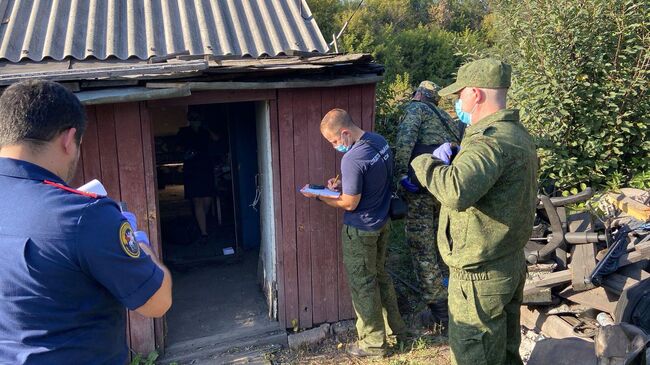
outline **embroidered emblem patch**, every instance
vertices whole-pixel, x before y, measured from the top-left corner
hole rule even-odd
[[[129,223],[124,221],[120,227],[119,234],[120,243],[122,248],[127,255],[133,258],[138,258],[140,255],[140,248],[137,242],[136,242],[134,233]]]

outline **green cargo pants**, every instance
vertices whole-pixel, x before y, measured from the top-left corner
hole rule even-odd
[[[431,194],[421,194],[405,193],[404,197],[409,207],[405,227],[406,239],[411,251],[413,263],[418,281],[423,293],[422,298],[426,304],[430,304],[447,301],[447,290],[443,283],[443,278],[448,277],[448,268],[441,259],[438,251],[436,235],[438,230],[438,223],[440,211],[440,205]]]
[[[452,352],[452,363],[463,365],[518,365],[523,364],[519,354],[519,348],[521,340],[520,319],[520,308],[523,298],[523,289],[525,281],[526,269],[522,253],[521,258],[509,258],[500,263],[490,265],[493,269],[470,272],[450,267],[450,279],[448,293],[450,321],[449,326],[449,341]]]
[[[359,346],[366,351],[381,353],[385,352],[387,336],[397,336],[406,332],[406,328],[398,309],[396,296],[392,281],[385,269],[386,255],[390,231],[390,220],[381,229],[374,231],[364,231],[344,224],[342,231],[342,243],[343,259],[347,274],[353,305],[357,318],[356,324],[359,340]]]

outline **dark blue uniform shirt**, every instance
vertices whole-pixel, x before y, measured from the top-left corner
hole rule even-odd
[[[393,156],[388,144],[381,135],[366,131],[362,136],[343,157],[341,163],[341,170],[342,192],[348,195],[356,195],[361,194],[361,198],[355,210],[344,212],[344,224],[366,231],[380,230],[388,220],[391,195],[390,183],[392,174]]]
[[[36,165],[23,161],[0,157],[0,364],[124,364],[127,359],[125,308],[136,309],[145,303],[162,285],[163,273],[147,255],[138,248],[130,226],[122,216],[116,203],[108,198],[91,198],[43,182],[65,183],[56,175]]]

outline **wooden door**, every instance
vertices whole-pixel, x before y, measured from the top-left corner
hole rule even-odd
[[[87,107],[88,126],[83,138],[80,161],[76,179],[70,184],[74,187],[96,178],[103,183],[110,197],[116,201],[127,202],[128,210],[136,214],[138,221],[138,228],[147,232],[154,252],[160,259],[162,255],[159,224],[157,217],[157,195],[155,161],[152,127],[148,111],[144,103],[135,103],[108,104]],[[138,353],[147,354],[155,349],[164,350],[164,319],[152,320],[129,310],[127,318],[127,339],[132,350]]]

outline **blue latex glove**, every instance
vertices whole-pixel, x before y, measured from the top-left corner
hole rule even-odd
[[[411,182],[408,176],[403,176],[400,180],[400,185],[406,190],[412,193],[416,193],[420,190],[418,186]]]
[[[135,232],[137,229],[137,219],[135,215],[135,214],[132,213],[127,211],[128,212],[122,212],[122,214],[127,220],[131,226],[132,230]]]
[[[454,145],[448,142],[439,146],[437,149],[433,151],[432,156],[437,159],[443,162],[444,165],[450,165],[453,158],[460,150],[460,146]]]
[[[147,235],[146,232],[142,231],[135,231],[135,235],[134,233],[135,239],[138,242],[146,243],[145,244],[150,247],[151,246]]]

